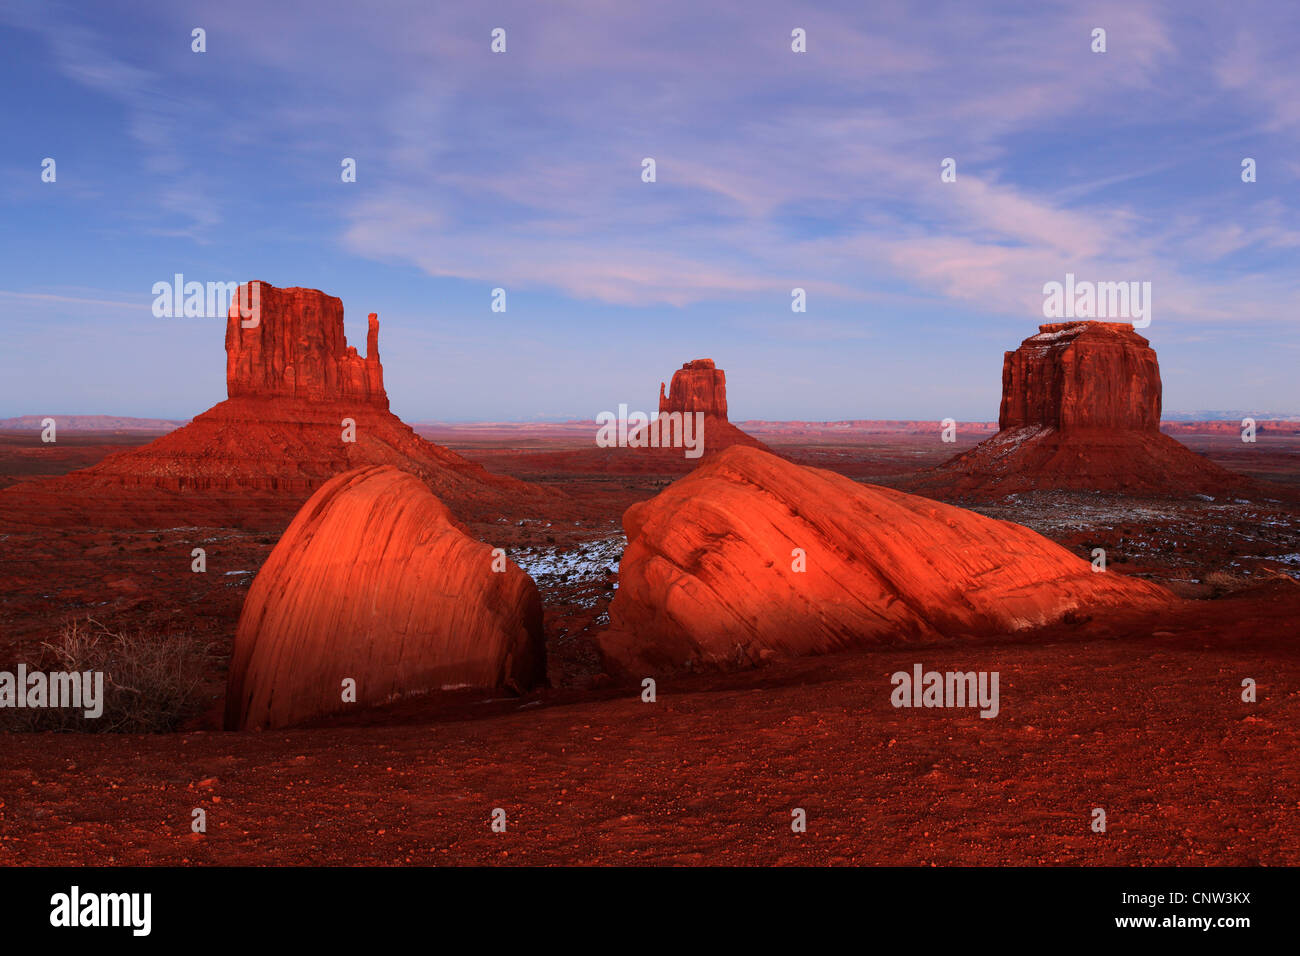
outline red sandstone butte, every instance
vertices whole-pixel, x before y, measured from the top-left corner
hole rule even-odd
[[[583,473],[630,474],[680,474],[687,473],[724,449],[738,444],[770,450],[765,444],[728,422],[725,371],[717,369],[713,360],[705,358],[686,362],[672,377],[671,388],[661,381],[658,409],[659,426],[633,427],[627,437],[626,447],[595,447],[579,452],[544,452],[527,456],[531,467]],[[690,421],[693,444],[702,436],[703,453],[689,458],[680,440],[679,424],[686,417],[697,413],[704,417],[698,424],[693,417]]]
[[[1248,483],[1160,432],[1161,380],[1156,354],[1146,339],[1125,323],[1080,321],[1040,325],[1038,333],[1024,340],[1016,351],[1005,353],[999,433],[906,485],[910,491],[959,497],[985,498],[1039,490],[1097,491],[1163,495],[1220,494]]]
[[[725,371],[716,368],[714,360],[706,358],[688,361],[673,375],[669,392],[665,395],[665,383],[661,382],[659,404],[660,413],[679,412],[702,412],[707,416],[728,419]]]
[[[378,349],[378,317],[370,314],[365,358],[345,342],[342,300],[313,289],[297,288],[280,289],[259,281],[258,320],[243,319],[238,308],[231,308],[227,321],[226,337],[228,398],[244,397],[298,399],[321,403],[342,402],[388,407]]]
[[[660,383],[659,410],[661,415],[676,413],[685,414],[703,413],[704,449],[702,457],[708,457],[736,444],[767,449],[766,445],[729,423],[725,371],[717,368],[713,359],[703,358],[687,362],[673,374],[670,384]]]
[[[0,492],[0,523],[10,514],[16,520],[147,526],[165,520],[206,525],[282,528],[311,493],[336,474],[367,465],[391,464],[417,475],[464,520],[492,520],[503,511],[523,507],[541,514],[562,498],[557,492],[489,472],[448,449],[424,440],[389,410],[378,349],[379,321],[370,314],[366,357],[345,343],[342,301],[315,289],[275,287],[259,281],[257,322],[246,328],[237,303],[253,300],[244,286],[228,316],[225,335],[228,397],[184,426],[141,448],[110,455],[92,467],[51,480],[20,483]],[[353,441],[345,441],[345,421],[354,422]]]
[[[545,679],[541,598],[531,578],[488,545],[471,538],[421,480],[392,466],[353,469],[329,481],[304,505],[270,555],[250,587],[238,625],[227,689],[226,722],[227,729],[282,728],[358,705],[379,704],[399,697],[461,687],[506,688],[522,692]],[[356,704],[341,699],[344,679],[355,680]]]
[[[1111,606],[1156,607],[1173,600],[1166,590],[1144,581],[1102,571],[1031,530],[917,496],[854,481],[832,472],[801,466],[754,448],[731,447],[652,499],[630,507],[623,518],[629,542],[621,563],[619,587],[609,609],[611,627],[597,639],[608,673],[627,680],[677,671],[751,666],[767,659],[832,652],[856,646],[1006,635]]]

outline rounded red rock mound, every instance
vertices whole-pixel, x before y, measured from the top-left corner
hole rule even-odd
[[[661,672],[751,665],[767,658],[832,652],[854,646],[1008,634],[1109,605],[1153,605],[1173,599],[1158,585],[1093,569],[1091,565],[1029,529],[916,496],[853,481],[832,472],[800,466],[753,448],[735,446],[624,515],[629,544],[623,557],[618,591],[610,606],[611,629],[598,639],[609,673],[635,679]]]
[[[401,696],[469,686],[524,691],[545,677],[541,599],[531,578],[511,562],[493,556],[493,548],[469,536],[419,478],[388,465],[354,470],[331,479],[303,506],[250,587],[238,625],[227,690],[226,723],[228,729],[283,727],[348,708],[341,697],[344,679],[355,680],[356,704],[378,704]]]

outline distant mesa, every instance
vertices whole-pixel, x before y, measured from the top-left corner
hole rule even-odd
[[[933,436],[942,430],[943,422],[933,420],[851,420],[829,421],[777,421],[747,420],[740,423],[748,434],[776,437],[828,438],[841,440],[848,438],[869,438],[882,435],[916,435]],[[996,422],[963,422],[958,424],[964,433],[994,433],[998,430]]]
[[[629,474],[658,474],[669,475],[686,473],[732,445],[743,445],[769,450],[765,444],[729,422],[725,372],[710,358],[688,361],[672,375],[671,384],[661,382],[658,401],[659,425],[641,425],[649,416],[644,405],[640,406],[641,417],[633,418],[630,413],[625,445],[611,447],[600,443],[601,429],[587,423],[572,437],[594,441],[593,445],[579,450],[534,452],[517,456],[514,461],[536,472],[555,470],[578,473]],[[665,447],[666,437],[680,435],[681,416],[701,414],[702,454],[688,458],[686,447]],[[694,432],[696,420],[691,418],[692,444],[699,438]],[[601,428],[614,429],[606,423]]]
[[[1257,436],[1300,435],[1300,419],[1266,418],[1253,416],[1243,412],[1234,419],[1220,420],[1199,418],[1169,419],[1162,421],[1161,430],[1168,435],[1189,434],[1230,436],[1239,439],[1243,430],[1243,421],[1248,418],[1255,422],[1255,431]]]
[[[712,359],[704,358],[686,362],[673,375],[670,383],[660,383],[659,414],[703,414],[704,452],[702,457],[706,458],[734,445],[743,445],[767,449],[766,445],[730,423],[728,413],[726,374]]]
[[[1087,562],[1027,528],[887,488],[860,483],[828,471],[798,465],[757,449],[737,445],[721,453],[653,498],[629,507],[623,520],[629,542],[621,563],[619,588],[609,608],[611,627],[597,638],[607,672],[626,680],[655,674],[746,667],[771,659],[832,652],[854,647],[1010,634],[1109,606],[1161,606],[1173,597],[1159,586],[1112,572],[1095,573]]]
[[[195,418],[191,423],[140,448],[113,454],[89,468],[37,483],[23,482],[0,492],[0,517],[12,507],[16,520],[82,521],[94,525],[176,520],[198,525],[282,527],[309,495],[336,474],[367,465],[393,465],[416,475],[463,520],[492,520],[504,510],[535,507],[539,511],[564,497],[555,491],[492,473],[451,451],[422,438],[389,411],[378,347],[379,319],[371,313],[365,357],[345,342],[342,301],[315,289],[275,287],[260,281],[258,322],[245,328],[237,303],[251,299],[242,290],[231,309],[225,335],[228,398]],[[43,508],[31,508],[23,496],[42,498]]]
[[[684,413],[703,412],[706,416],[724,419],[728,418],[725,371],[717,369],[713,359],[704,358],[687,362],[672,376],[670,392],[665,393],[665,382],[660,384],[659,413],[679,412]]]
[[[473,539],[420,479],[389,465],[352,470],[330,480],[303,506],[251,584],[238,625],[227,689],[226,722],[227,729],[281,728],[356,707],[455,688],[506,688],[522,693],[545,679],[545,657],[541,599],[531,577],[483,543]],[[343,700],[346,679],[354,681],[355,702]]]
[[[1147,339],[1138,334],[1130,324],[1089,321],[1041,325],[1038,333],[1026,339],[1017,350],[1005,354],[1003,374],[1003,392],[999,418],[999,429],[1053,428],[1065,431],[1103,429],[1154,432],[1159,428],[1162,394],[1162,385],[1156,356]]]
[[[28,431],[43,432],[47,418],[55,420],[58,435],[73,432],[119,433],[168,432],[184,425],[187,420],[177,420],[106,415],[52,414],[45,415],[24,415],[0,420],[0,431]]]
[[[1004,358],[1002,399],[997,434],[905,485],[908,490],[955,497],[987,498],[1038,490],[1098,491],[1161,495],[1217,494],[1248,483],[1160,432],[1162,388],[1157,358],[1148,341],[1126,323],[1079,321],[1044,325]]]

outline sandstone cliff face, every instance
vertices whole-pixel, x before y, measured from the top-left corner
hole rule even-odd
[[[259,280],[256,299],[259,313],[256,323],[247,329],[237,306],[233,306],[227,321],[226,340],[228,397],[286,398],[320,402],[343,401],[388,407],[378,349],[378,317],[370,313],[366,357],[362,357],[345,341],[342,300],[313,289],[297,288],[280,289]],[[250,302],[250,293],[241,287],[240,301]]]
[[[766,445],[729,422],[725,372],[717,368],[713,359],[703,358],[687,362],[675,372],[666,393],[664,382],[660,385],[659,410],[661,416],[676,413],[683,415],[702,414],[703,456],[691,459],[683,459],[680,452],[642,454],[636,457],[644,460],[647,466],[669,471],[692,469],[702,460],[712,457],[727,448],[738,444],[770,450]]]
[[[1040,490],[1094,491],[1161,495],[1222,494],[1249,484],[1160,432],[1161,384],[1157,356],[1147,340],[1125,323],[1079,321],[1041,325],[1039,332],[1005,355],[999,433],[904,485],[907,490],[937,496],[984,499]]]
[[[1003,373],[1003,395],[998,425],[1003,429],[1031,426],[1043,426],[1063,429],[1080,428],[1132,429],[1153,432],[1159,429],[1161,405],[1161,379],[1156,355],[1149,342],[1126,323],[1073,322],[1041,325],[1039,333],[1024,340],[1018,349],[1005,355]]]
[[[1111,572],[1094,573],[1088,563],[1026,528],[897,491],[859,483],[827,471],[799,466],[753,448],[732,447],[650,500],[631,507],[623,517],[629,543],[622,560],[619,589],[610,606],[611,630],[597,638],[609,672],[635,680],[663,672],[752,665],[766,658],[822,653],[863,645],[1007,634],[1057,621],[1069,613],[1110,605],[1158,605],[1170,599],[1163,588]]]
[[[717,417],[725,420],[728,416],[725,371],[716,368],[714,360],[705,358],[687,362],[673,374],[668,393],[664,392],[664,382],[660,385],[659,412],[702,412],[707,416]]]
[[[21,498],[42,500],[38,520],[150,525],[167,520],[194,524],[281,529],[313,491],[338,473],[367,465],[393,465],[417,475],[464,520],[494,520],[504,510],[530,509],[539,515],[564,498],[557,492],[490,472],[449,450],[425,440],[389,411],[378,347],[378,318],[371,313],[366,357],[345,344],[341,300],[312,289],[282,289],[258,282],[258,324],[244,329],[238,305],[233,306],[226,327],[228,399],[201,414],[189,424],[141,448],[109,455],[96,465],[49,481],[0,490],[0,516],[14,508],[33,511]]]
[[[309,500],[287,530],[250,587],[237,630],[227,692],[226,723],[229,729],[283,727],[359,705],[382,703],[397,697],[465,686],[525,690],[545,679],[541,600],[533,581],[512,562],[494,572],[492,548],[468,536],[443,504],[417,478],[393,467],[362,468],[334,477]],[[355,680],[356,705],[342,701],[342,681]]]

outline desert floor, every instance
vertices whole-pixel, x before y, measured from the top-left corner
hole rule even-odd
[[[772,664],[756,671],[660,682],[655,704],[603,678],[590,636],[606,625],[623,545],[620,516],[628,504],[651,496],[675,476],[613,473],[596,465],[578,434],[501,428],[420,430],[495,471],[556,487],[570,497],[564,517],[506,515],[470,523],[478,537],[503,546],[536,579],[545,600],[551,687],[523,698],[493,699],[470,693],[414,701],[290,731],[233,734],[218,730],[226,663],[244,593],[278,537],[276,531],[176,526],[87,528],[12,521],[0,530],[0,669],[30,658],[68,621],[90,617],[115,629],[199,635],[214,654],[200,710],[179,734],[5,734],[0,769],[0,864],[381,863],[1300,864],[1300,487],[1300,438],[1180,434],[1178,439],[1227,467],[1276,484],[1276,493],[1226,500],[1139,499],[1043,492],[974,506],[983,513],[1028,525],[1083,556],[1105,546],[1114,571],[1156,579],[1186,599],[1173,614],[1094,617],[1029,635],[986,642],[879,649]],[[771,429],[758,436],[791,459],[889,485],[986,437],[972,434],[954,446],[923,435]],[[969,711],[894,709],[889,675],[919,662],[928,670],[998,670],[1002,713],[988,721]],[[57,447],[13,432],[0,435],[0,486],[83,467],[153,435],[61,435]],[[208,551],[208,573],[191,574],[187,554],[200,541]],[[193,809],[207,811],[207,834],[190,833]],[[1097,806],[1108,814],[1105,834],[1088,827]],[[1258,684],[1258,703],[1241,701],[1241,681]],[[790,830],[795,807],[807,812],[807,833]],[[505,809],[506,833],[490,830],[490,814]]]

